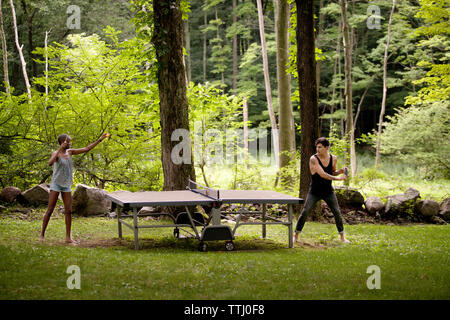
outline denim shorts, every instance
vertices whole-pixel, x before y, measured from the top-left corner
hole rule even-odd
[[[61,186],[52,182],[50,186],[50,190],[52,190],[58,192],[70,192],[72,191],[70,186]]]

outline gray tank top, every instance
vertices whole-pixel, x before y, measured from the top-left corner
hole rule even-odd
[[[53,172],[52,183],[62,186],[67,187],[71,187],[73,181],[72,170],[72,159],[70,155],[67,160],[61,157],[58,157],[57,161],[54,162],[53,167]]]

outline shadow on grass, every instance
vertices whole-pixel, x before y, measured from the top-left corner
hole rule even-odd
[[[177,250],[198,251],[200,240],[193,238],[187,238],[177,239],[173,237],[161,237],[157,238],[139,238],[139,250],[165,249],[172,250]],[[85,248],[114,248],[119,249],[134,250],[134,241],[132,237],[125,237],[122,239],[117,238],[101,239],[88,239],[84,240],[80,239],[78,245],[68,244],[61,240],[46,241],[45,244],[53,246],[67,246]],[[230,252],[243,251],[265,251],[285,249],[289,249],[287,243],[278,242],[271,239],[265,239],[255,236],[246,236],[237,238],[233,242],[236,248]],[[324,242],[316,239],[305,239],[295,243],[293,249],[301,249],[324,250],[331,248],[340,246],[342,244],[338,241],[328,241]],[[227,252],[225,245],[226,241],[207,241],[207,251],[214,252]]]
[[[187,238],[177,239],[173,237],[160,237],[156,238],[139,238],[139,250],[165,249],[172,250],[179,250],[198,251],[200,240],[193,238]],[[134,250],[134,241],[132,237],[125,237],[122,239],[117,238],[101,239],[77,239],[78,244],[69,244],[62,240],[47,240],[42,244],[52,246],[65,246],[83,248],[114,248],[119,249]],[[251,237],[247,236],[238,238],[233,241],[235,248],[233,251],[263,251],[284,249],[288,249],[287,244],[275,241],[271,239],[264,239],[255,236]],[[225,245],[226,241],[207,241],[207,251],[216,252],[227,252]]]

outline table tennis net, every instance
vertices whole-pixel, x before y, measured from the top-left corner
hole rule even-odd
[[[199,183],[189,180],[189,182],[188,189],[194,192],[201,194],[205,196],[216,200],[221,198],[220,197],[219,190],[217,189],[210,188]]]

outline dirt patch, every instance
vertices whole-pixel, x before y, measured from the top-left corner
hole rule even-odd
[[[93,240],[81,240],[78,245],[79,247],[88,248],[95,248],[104,247],[102,248],[119,247],[126,246],[128,245],[128,241],[123,240],[119,239],[97,239]]]
[[[194,251],[198,251],[199,240],[191,238],[179,239],[168,237],[164,237],[160,238],[139,238],[139,250],[160,249],[178,249]],[[65,246],[87,248],[124,248],[134,250],[134,239],[122,239],[112,238],[110,239],[97,239],[83,240],[77,239],[78,244],[69,244],[62,240],[47,240],[41,244],[44,245],[55,246]],[[264,239],[256,238],[254,239],[245,239],[233,241],[235,245],[235,250],[242,251],[274,250],[278,249],[287,248],[287,244],[274,241],[270,239]],[[206,243],[208,248],[207,251],[216,252],[226,252],[225,245],[225,241],[207,241]]]
[[[294,243],[294,248],[313,249],[325,250],[327,249],[336,247],[340,245],[341,243],[340,241],[326,240],[303,239],[298,241]]]

